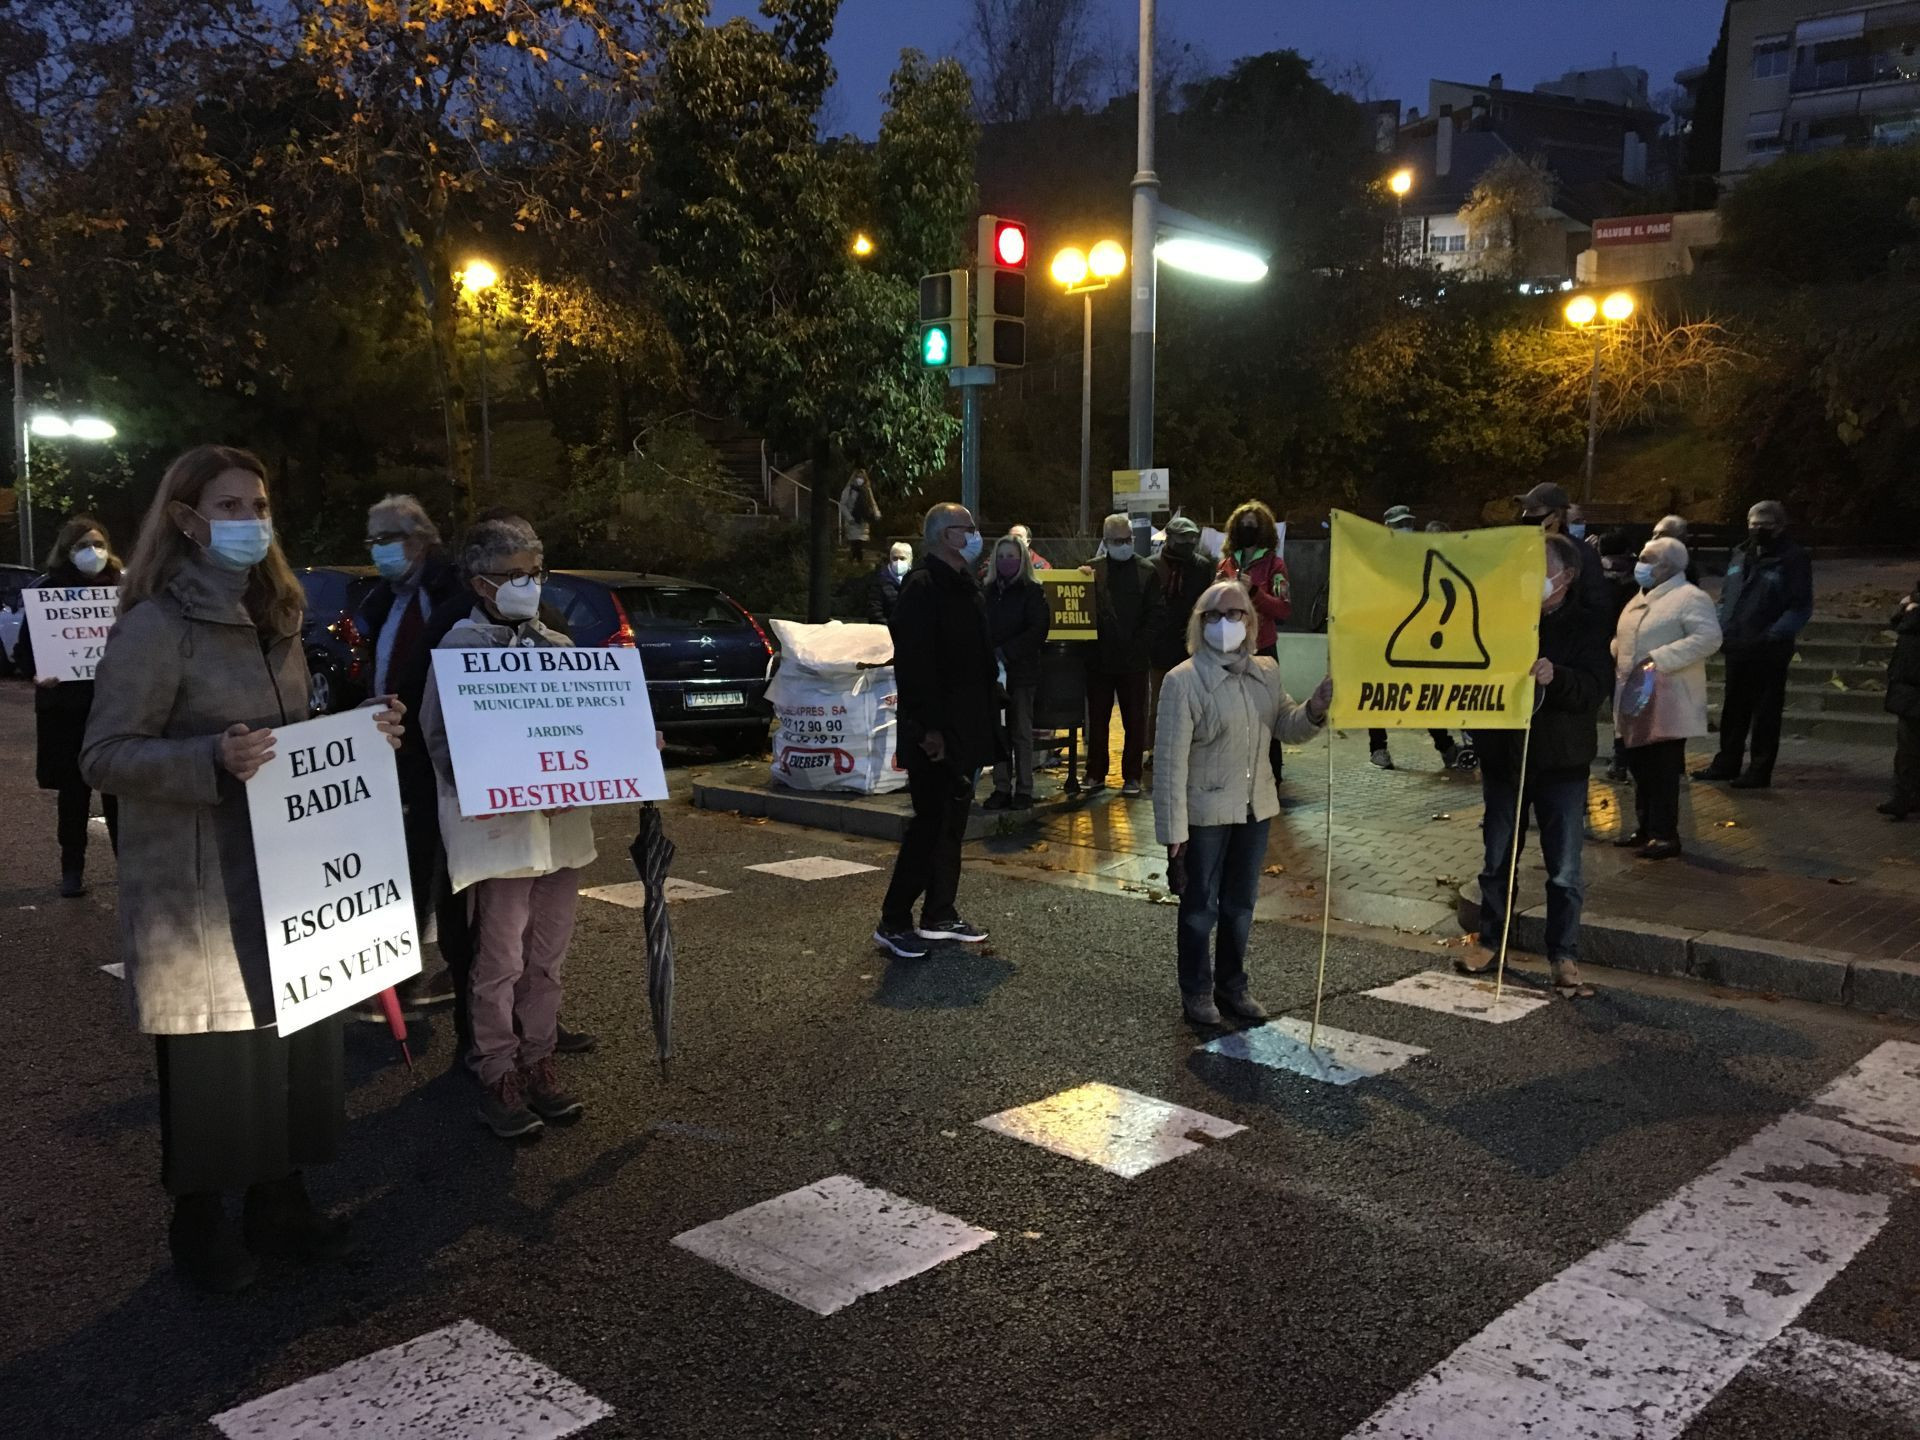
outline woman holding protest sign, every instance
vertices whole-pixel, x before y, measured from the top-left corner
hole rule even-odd
[[[1277,660],[1255,656],[1258,618],[1254,600],[1239,580],[1216,582],[1200,596],[1188,624],[1189,659],[1168,673],[1163,683],[1157,725],[1154,807],[1158,839],[1168,847],[1170,887],[1179,895],[1178,966],[1184,1013],[1196,1025],[1219,1025],[1223,1011],[1241,1020],[1260,1021],[1267,1012],[1248,992],[1245,957],[1272,818],[1280,811],[1268,753],[1275,741],[1305,742],[1326,722],[1333,682],[1325,679],[1305,703],[1294,702],[1284,691]]]
[[[302,1168],[333,1159],[344,1124],[342,1033],[338,1015],[284,1037],[278,1034],[245,783],[274,755],[275,727],[308,719],[307,668],[300,637],[305,595],[275,540],[263,463],[243,450],[204,445],[180,456],[166,471],[128,562],[117,621],[97,673],[93,708],[81,755],[82,777],[122,802],[119,935],[137,1025],[157,1038],[163,1183],[175,1201],[169,1236],[176,1266],[189,1281],[213,1291],[234,1292],[252,1283],[256,1253],[326,1260],[349,1250],[345,1225],[318,1212],[305,1191]],[[390,705],[379,718],[380,730],[398,747],[401,714]],[[245,1191],[241,1224],[228,1213],[223,1193]]]
[[[60,895],[74,899],[85,895],[84,870],[92,792],[80,772],[81,743],[93,702],[94,681],[65,678],[48,663],[43,674],[36,666],[31,620],[24,624],[15,658],[19,669],[35,682],[36,776],[39,788],[56,792],[61,874]],[[75,589],[118,586],[121,568],[112,551],[104,528],[90,516],[76,514],[63,525],[47,558],[46,571],[27,588]],[[111,844],[118,844],[118,807],[114,795],[104,792],[100,800]]]
[[[437,774],[442,832],[452,890],[469,893],[473,952],[467,999],[472,1038],[468,1060],[484,1090],[478,1118],[500,1138],[515,1139],[538,1132],[545,1123],[576,1119],[585,1107],[560,1085],[554,1062],[562,991],[560,973],[574,927],[580,870],[597,858],[590,812],[579,809],[532,810],[466,818],[459,809],[455,765],[437,685],[425,689],[420,727]],[[542,543],[529,524],[515,518],[480,522],[469,531],[460,563],[475,601],[471,614],[440,639],[438,649],[572,646],[570,639],[539,621],[544,576]]]

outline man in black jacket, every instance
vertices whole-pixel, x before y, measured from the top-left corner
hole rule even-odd
[[[1185,516],[1174,516],[1168,521],[1161,553],[1151,561],[1155,582],[1160,594],[1149,642],[1150,678],[1147,715],[1150,728],[1157,720],[1160,688],[1166,674],[1187,659],[1187,622],[1200,597],[1214,581],[1217,562],[1200,551],[1201,530],[1197,523]]]
[[[1087,668],[1088,725],[1087,788],[1092,793],[1106,788],[1112,710],[1118,701],[1123,729],[1122,794],[1130,797],[1141,795],[1146,742],[1151,644],[1163,599],[1150,561],[1135,554],[1132,528],[1127,516],[1115,513],[1104,521],[1102,553],[1088,567],[1093,575],[1096,637]]]
[[[1916,584],[1914,591],[1905,598],[1889,622],[1897,637],[1895,653],[1889,663],[1886,709],[1897,717],[1894,789],[1890,799],[1876,808],[1879,812],[1899,821],[1920,809],[1920,584]]]
[[[902,960],[924,958],[930,941],[983,942],[987,932],[960,919],[956,909],[962,850],[979,770],[997,757],[997,669],[975,567],[983,545],[971,512],[957,504],[934,505],[925,518],[923,558],[904,581],[891,623],[897,693],[897,760],[907,773],[913,814],[902,842],[874,940]],[[921,923],[913,924],[915,902],[921,902]]]
[[[1532,670],[1538,691],[1530,738],[1517,730],[1473,731],[1480,762],[1484,804],[1479,945],[1455,964],[1465,974],[1483,974],[1495,965],[1504,929],[1513,866],[1524,843],[1528,810],[1537,818],[1548,876],[1546,942],[1555,986],[1565,995],[1591,995],[1578,970],[1578,939],[1584,893],[1582,859],[1589,768],[1597,754],[1597,713],[1613,684],[1609,615],[1588,605],[1580,583],[1581,547],[1564,535],[1547,536],[1548,591],[1542,605],[1539,659]],[[1525,748],[1524,784],[1520,769]]]
[[[1748,541],[1733,550],[1718,603],[1726,670],[1718,754],[1708,767],[1694,773],[1695,780],[1728,781],[1737,789],[1768,788],[1777,758],[1788,679],[1799,633],[1811,619],[1814,601],[1811,557],[1807,550],[1785,537],[1787,513],[1778,501],[1762,501],[1748,512]],[[1741,767],[1750,732],[1752,745],[1745,772]]]

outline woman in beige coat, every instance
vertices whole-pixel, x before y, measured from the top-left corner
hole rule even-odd
[[[576,1119],[584,1106],[561,1087],[553,1060],[562,992],[560,973],[573,931],[581,870],[596,858],[591,811],[569,809],[464,817],[458,806],[455,765],[436,686],[429,684],[422,699],[421,732],[437,773],[441,829],[452,888],[470,895],[474,955],[467,996],[473,1038],[468,1062],[484,1088],[477,1118],[502,1138],[515,1139],[540,1131],[546,1123]],[[449,631],[438,648],[568,647],[571,639],[539,623],[543,550],[537,534],[521,520],[494,520],[477,524],[469,533],[460,561],[474,596],[474,613]]]
[[[168,1237],[180,1273],[201,1287],[231,1293],[254,1279],[253,1252],[328,1259],[346,1250],[345,1226],[320,1215],[306,1195],[301,1168],[333,1159],[344,1124],[342,1033],[338,1015],[281,1038],[277,1031],[245,783],[274,754],[274,727],[308,719],[307,668],[301,642],[304,594],[274,539],[263,464],[245,451],[209,445],[185,453],[170,465],[144,521],[121,588],[120,614],[98,669],[80,767],[86,782],[120,802],[119,911],[121,950],[137,1025],[157,1038],[163,1184],[176,1201]],[[236,1227],[221,1196],[244,1189],[244,1224]],[[398,746],[400,713],[389,707],[380,726]]]
[[[1276,741],[1299,743],[1311,737],[1325,721],[1332,694],[1330,678],[1302,705],[1286,695],[1276,659],[1255,657],[1258,619],[1247,587],[1236,579],[1216,583],[1200,595],[1188,623],[1189,659],[1165,675],[1157,717],[1154,804],[1157,837],[1168,848],[1169,872],[1181,900],[1178,929],[1178,969],[1184,1012],[1195,1025],[1219,1025],[1224,1011],[1243,1020],[1264,1020],[1267,1011],[1248,992],[1245,957],[1271,820],[1280,811],[1268,747]]]
[[[1635,784],[1636,825],[1614,844],[1638,851],[1642,859],[1661,860],[1679,856],[1679,795],[1687,739],[1708,734],[1706,661],[1721,648],[1722,633],[1712,599],[1686,579],[1688,556],[1685,546],[1673,538],[1655,537],[1642,550],[1634,571],[1641,592],[1629,600],[1619,619],[1613,649],[1616,669],[1615,722]],[[1652,695],[1635,714],[1635,698],[1650,682]]]

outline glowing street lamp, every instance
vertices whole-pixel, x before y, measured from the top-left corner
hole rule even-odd
[[[1396,217],[1393,246],[1393,263],[1397,269],[1405,260],[1406,236],[1404,224],[1404,203],[1414,184],[1414,175],[1411,169],[1403,167],[1393,172],[1387,181],[1387,187],[1394,196],[1396,203]]]
[[[1630,292],[1617,291],[1599,300],[1592,294],[1575,295],[1566,305],[1563,314],[1568,324],[1577,330],[1590,331],[1593,337],[1593,354],[1590,375],[1589,416],[1584,479],[1583,503],[1592,504],[1597,444],[1599,383],[1601,373],[1603,340],[1608,330],[1617,330],[1631,320],[1637,309],[1636,300]]]
[[[1414,179],[1412,171],[1405,167],[1394,172],[1388,182],[1389,189],[1397,197],[1403,200],[1411,191]]]
[[[851,251],[857,258],[865,259],[871,256],[875,251],[876,247],[872,239],[864,233],[857,233],[851,243]]]
[[[1160,240],[1155,247],[1156,260],[1169,267],[1204,278],[1225,283],[1253,284],[1265,279],[1269,272],[1268,261],[1254,250],[1216,240],[1186,235],[1172,235]]]
[[[1091,526],[1091,429],[1093,349],[1092,338],[1092,295],[1108,288],[1113,280],[1124,274],[1128,263],[1125,248],[1109,238],[1094,245],[1089,253],[1072,246],[1058,252],[1049,266],[1052,278],[1070,295],[1083,296],[1083,370],[1081,426],[1080,533],[1087,534]]]
[[[22,430],[21,473],[19,487],[19,523],[22,563],[29,566],[35,564],[31,500],[31,460],[32,440],[37,437],[43,440],[71,440],[89,443],[100,443],[113,439],[117,433],[116,427],[102,418],[82,415],[70,418],[43,412],[31,416]]]
[[[481,296],[499,283],[500,275],[496,268],[483,258],[468,259],[458,278],[463,292],[474,302],[480,328],[480,363],[482,430],[481,442],[483,484],[491,491],[491,445],[487,323],[489,304],[482,303]]]

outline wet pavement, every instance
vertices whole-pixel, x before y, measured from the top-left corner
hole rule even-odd
[[[588,1114],[522,1149],[497,1142],[472,1120],[472,1082],[452,1071],[444,1010],[415,1025],[421,1079],[410,1083],[382,1029],[352,1028],[348,1144],[312,1188],[354,1217],[367,1253],[341,1270],[268,1269],[256,1292],[220,1301],[183,1293],[166,1268],[150,1043],[128,1030],[114,957],[111,863],[97,859],[89,898],[55,899],[51,799],[28,788],[28,697],[0,686],[0,802],[14,819],[0,901],[18,1018],[4,1061],[7,1300],[0,1322],[0,1389],[12,1433],[46,1436],[1188,1436],[1511,1435],[1889,1437],[1914,1434],[1920,1357],[1919,1028],[1649,979],[1501,1013],[1418,980],[1448,957],[1431,935],[1338,933],[1322,1022],[1360,1073],[1342,1085],[1301,1072],[1296,1027],[1310,1025],[1318,938],[1304,926],[1257,925],[1252,973],[1281,1024],[1219,1043],[1181,1021],[1173,981],[1171,908],[975,857],[962,891],[964,913],[993,932],[987,947],[889,964],[868,940],[892,856],[877,842],[668,807],[682,881],[677,1051],[671,1082],[660,1080],[646,1016],[641,917],[621,892],[582,901],[564,1014],[602,1046],[564,1064]],[[1368,780],[1383,837],[1473,830],[1404,816],[1471,813],[1472,785],[1407,772]],[[591,887],[624,885],[632,812],[604,810]],[[1101,838],[1140,834],[1145,811],[1100,801]],[[1303,838],[1270,881],[1284,904],[1315,854]]]

